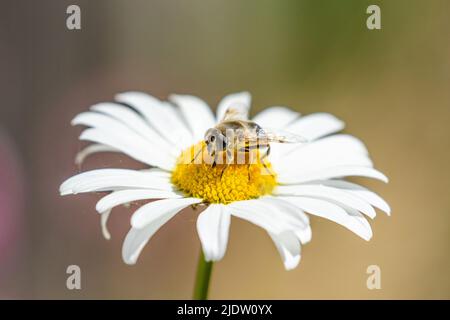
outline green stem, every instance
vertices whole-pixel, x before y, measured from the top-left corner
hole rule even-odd
[[[193,299],[198,300],[206,300],[208,295],[208,291],[211,274],[212,270],[213,262],[206,262],[204,258],[203,250],[200,248],[200,253],[197,268],[196,278],[194,290]]]

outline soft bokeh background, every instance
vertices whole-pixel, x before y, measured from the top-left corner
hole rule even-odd
[[[141,299],[190,298],[199,248],[195,227],[195,213],[187,211],[171,220],[149,243],[136,266],[126,266],[121,259],[121,243],[129,227],[129,218],[135,207],[115,210],[110,220],[112,240],[103,240],[94,206],[98,195],[59,197],[57,189],[63,180],[79,171],[72,160],[83,145],[77,139],[81,129],[69,126],[70,119],[96,102],[111,100],[115,93],[130,90],[143,90],[164,99],[169,93],[190,93],[203,97],[214,109],[221,96],[235,91],[248,90],[253,94],[253,113],[269,105],[288,105],[305,114],[322,111],[334,113],[347,123],[346,131],[359,137],[367,144],[377,167],[391,177],[389,185],[367,180],[363,182],[385,197],[393,209],[392,218],[380,213],[373,222],[374,238],[368,243],[338,225],[319,218],[312,218],[313,240],[303,248],[302,262],[297,269],[286,273],[276,250],[263,230],[233,218],[228,250],[224,259],[214,266],[210,298],[285,298],[289,299],[382,298],[450,298],[450,172],[448,168],[450,157],[450,2],[446,0],[346,1],[264,1],[192,1],[96,0],[46,1],[0,1],[0,298],[136,298]],[[116,155],[105,154],[92,157],[81,168],[125,166],[140,167],[137,163]],[[67,5],[79,4],[82,11],[82,31],[67,31],[65,24]],[[382,11],[382,31],[369,31],[366,27],[366,7],[371,4],[379,4]],[[66,266],[78,264],[82,271],[82,291],[66,290]],[[380,265],[382,273],[382,290],[366,289],[366,267],[372,264]]]

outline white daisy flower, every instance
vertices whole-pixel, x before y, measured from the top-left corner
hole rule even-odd
[[[271,107],[257,114],[252,120],[263,128],[281,129],[306,138],[309,142],[305,144],[272,144],[269,158],[247,165],[237,164],[215,165],[182,161],[187,154],[192,161],[195,149],[203,150],[205,132],[216,125],[230,107],[238,106],[241,111],[249,112],[251,96],[246,92],[228,95],[219,102],[216,117],[206,103],[197,97],[186,95],[171,95],[168,102],[135,91],[116,95],[114,103],[99,103],[74,118],[71,124],[89,127],[81,133],[80,140],[94,142],[78,154],[76,160],[79,164],[90,154],[106,151],[121,152],[147,165],[146,170],[101,169],[85,172],[69,178],[60,187],[61,195],[95,192],[110,192],[98,201],[96,209],[101,215],[102,228],[106,238],[110,237],[106,227],[107,218],[114,207],[139,200],[155,200],[141,206],[131,217],[131,228],[123,244],[122,255],[126,264],[135,264],[143,248],[159,228],[184,208],[197,205],[207,207],[198,215],[197,228],[205,259],[209,261],[218,261],[224,256],[227,246],[231,216],[246,220],[266,230],[279,252],[286,269],[292,269],[299,264],[301,244],[311,241],[311,230],[307,213],[334,221],[366,240],[372,238],[372,231],[366,217],[375,218],[375,207],[390,215],[389,206],[380,196],[361,186],[342,179],[349,176],[361,176],[388,182],[387,176],[374,169],[366,148],[360,140],[347,134],[334,134],[344,128],[344,123],[331,114],[319,113],[303,116],[285,107]]]

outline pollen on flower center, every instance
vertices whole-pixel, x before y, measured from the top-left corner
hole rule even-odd
[[[249,152],[244,155],[247,161],[243,164],[218,164],[213,167],[211,158],[208,154],[202,142],[183,151],[177,160],[177,164],[171,176],[172,183],[185,193],[187,196],[200,198],[209,203],[218,203],[227,204],[235,201],[253,199],[271,193],[276,184],[276,177],[267,158],[260,160],[259,151],[254,151],[254,161],[249,161]],[[200,150],[200,156],[205,161],[197,161],[196,156],[197,150]],[[226,163],[225,159],[222,163]]]

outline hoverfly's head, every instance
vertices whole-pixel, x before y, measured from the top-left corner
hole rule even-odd
[[[221,131],[215,128],[211,128],[206,131],[204,138],[204,140],[206,144],[208,152],[211,156],[220,151],[222,151],[226,149],[227,141],[226,137],[223,135]]]

